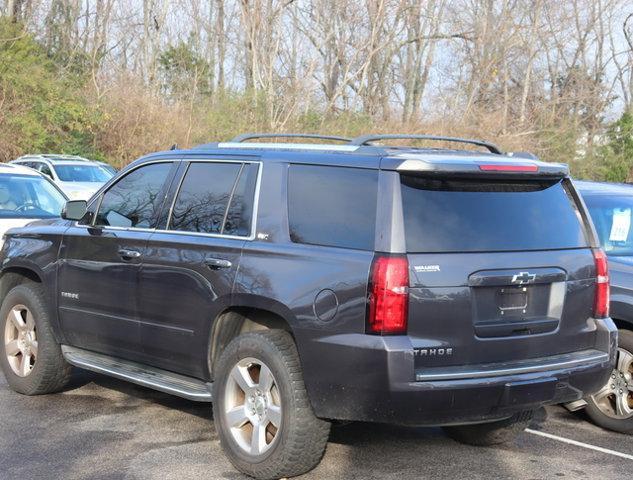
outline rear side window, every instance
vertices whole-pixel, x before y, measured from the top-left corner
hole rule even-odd
[[[172,166],[172,162],[151,164],[140,167],[118,180],[103,196],[94,225],[103,226],[112,226],[126,228],[155,228],[164,198],[164,187]]]
[[[289,170],[288,189],[288,200],[290,237],[293,242],[367,250],[373,250],[376,215],[378,172],[373,170],[339,167],[327,167],[303,165],[291,165]]]
[[[186,173],[174,204],[169,229],[192,232],[246,236],[250,233],[256,180],[258,166],[254,164],[228,163],[209,163],[195,162],[190,165]]]
[[[47,164],[42,163],[38,165],[38,170],[42,173],[52,178],[52,173],[50,169]]]
[[[633,196],[626,196],[614,194],[608,195],[582,195],[589,210],[602,247],[608,255],[623,256],[629,256],[633,255],[633,229],[631,229],[632,221],[631,221],[633,209]]]
[[[497,181],[433,179],[402,175],[401,180],[407,251],[416,253],[498,251],[560,249],[587,247],[587,241],[575,204],[561,181]]]

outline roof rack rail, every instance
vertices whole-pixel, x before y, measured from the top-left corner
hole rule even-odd
[[[450,142],[471,144],[484,147],[494,154],[502,154],[502,151],[495,145],[491,143],[479,140],[452,137],[428,135],[402,134],[385,134],[383,135],[378,134],[374,135],[365,135],[354,138],[350,142],[351,145],[356,145],[360,146],[367,145],[371,142],[380,140],[397,139],[425,140]]]
[[[331,140],[349,143],[351,139],[345,137],[315,134],[277,133],[245,133],[247,134],[242,134],[235,137],[228,142],[233,143],[241,143],[251,139],[264,138],[301,138],[312,139]]]

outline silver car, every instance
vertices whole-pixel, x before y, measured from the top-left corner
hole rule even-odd
[[[32,168],[47,176],[71,199],[87,199],[114,175],[115,171],[106,164],[89,160],[82,157],[67,155],[44,154],[40,155],[25,155],[9,163],[22,165]]]

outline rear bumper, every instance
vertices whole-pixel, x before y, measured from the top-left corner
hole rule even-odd
[[[415,372],[412,344],[407,336],[379,337],[360,334],[337,335],[299,343],[307,389],[315,412],[319,417],[343,420],[380,422],[413,425],[445,425],[483,422],[507,417],[518,411],[536,409],[545,405],[570,402],[599,390],[607,380],[613,367],[617,342],[617,330],[610,319],[596,321],[598,326],[596,350],[563,356],[535,359],[530,362],[518,362],[516,370],[507,365],[494,369],[490,366],[463,370],[468,375],[456,375],[455,369],[450,372],[452,376],[424,377],[422,372]]]

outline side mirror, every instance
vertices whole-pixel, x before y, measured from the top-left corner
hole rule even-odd
[[[61,213],[61,218],[68,220],[73,220],[78,221],[84,218],[87,212],[87,202],[84,200],[71,200],[67,201]]]

